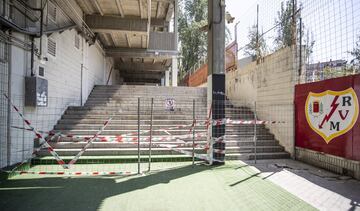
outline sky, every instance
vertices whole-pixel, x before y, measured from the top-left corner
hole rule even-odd
[[[305,28],[303,37],[309,40],[314,40],[315,44],[313,50],[314,51],[309,62],[313,63],[340,59],[349,60],[353,59],[348,52],[354,49],[357,38],[360,34],[360,0],[297,0],[303,4],[302,16]],[[238,29],[238,38],[239,48],[245,46],[248,42],[247,34],[250,26],[256,23],[256,8],[259,3],[259,30],[265,32],[273,27],[277,16],[277,11],[280,9],[282,0],[226,0],[226,9],[235,19],[234,23],[227,25],[231,32],[234,40],[234,26],[239,20]],[[274,29],[264,35],[270,48],[274,48],[273,41],[276,34]],[[244,57],[243,52],[239,51],[239,58]]]

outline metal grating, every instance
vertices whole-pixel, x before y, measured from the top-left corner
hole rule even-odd
[[[49,38],[48,41],[48,47],[47,45],[48,50],[48,54],[49,54],[55,57],[56,55],[56,42],[52,39]]]

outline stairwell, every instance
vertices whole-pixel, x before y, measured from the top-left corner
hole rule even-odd
[[[193,124],[193,101],[195,101],[195,117],[198,122],[205,121],[208,115],[206,97],[207,92],[206,88],[179,87],[165,87],[125,85],[115,86],[95,86],[84,106],[69,107],[65,112],[54,128],[55,131],[78,136],[92,136],[99,130],[104,122],[112,115],[113,119],[101,134],[100,137],[113,137],[124,134],[138,132],[138,114],[140,117],[140,127],[141,131],[150,129],[151,98],[154,98],[153,113],[153,127],[152,138],[157,138],[189,134],[189,128],[165,130],[161,129],[182,125]],[[116,142],[102,142],[97,140],[86,150],[83,156],[79,159],[78,163],[119,162],[137,162],[137,144]],[[254,135],[254,125],[226,125],[226,159],[254,159],[255,154]],[[258,159],[286,158],[290,156],[278,143],[274,137],[264,125],[257,125],[257,143],[256,150]],[[58,154],[68,161],[85,146],[86,141],[80,139],[60,138],[55,138],[49,142]],[[152,161],[170,161],[191,160],[188,156],[173,151],[167,148],[157,146],[157,144],[178,144],[179,140],[173,140],[164,141],[153,141],[152,156]],[[254,119],[254,114],[248,107],[240,108],[245,112],[238,113],[234,111],[238,109],[228,104],[226,108],[226,117],[234,119]],[[41,150],[33,161],[34,164],[45,164],[54,163],[47,150]],[[175,100],[174,111],[166,110],[165,101],[168,97]],[[147,144],[141,146],[140,150],[143,161],[147,159],[149,151]],[[192,151],[192,138],[181,139],[190,144],[179,149]],[[205,126],[197,126],[194,132],[199,133],[207,132]],[[206,137],[195,140],[197,144],[206,145]],[[206,154],[205,150],[200,147],[195,147],[195,152]],[[140,137],[149,137],[149,133],[143,133]],[[138,98],[140,99],[140,112],[138,113]],[[127,137],[137,138],[136,133]]]

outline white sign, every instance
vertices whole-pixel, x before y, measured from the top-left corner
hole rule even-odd
[[[174,111],[175,109],[175,99],[171,98],[167,98],[165,101],[165,106],[166,110],[170,111]]]

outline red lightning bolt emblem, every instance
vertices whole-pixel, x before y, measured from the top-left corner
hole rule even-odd
[[[332,103],[331,104],[331,108],[332,108],[329,114],[325,115],[325,116],[323,120],[319,126],[320,129],[322,129],[324,124],[325,123],[329,121],[329,120],[332,116],[336,110],[339,104],[340,103],[336,103],[337,99],[338,101],[339,96],[335,96]]]

